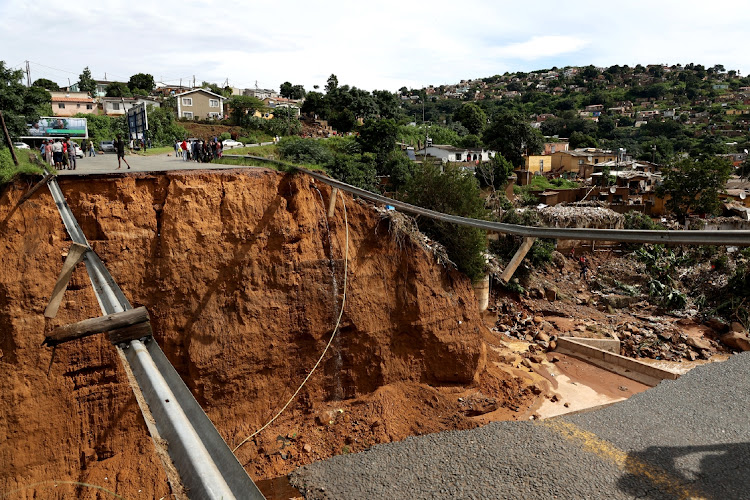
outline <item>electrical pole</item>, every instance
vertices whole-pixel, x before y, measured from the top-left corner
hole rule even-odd
[[[30,63],[27,59],[26,61],[25,60],[26,64],[27,84],[27,87],[31,87],[30,67]]]

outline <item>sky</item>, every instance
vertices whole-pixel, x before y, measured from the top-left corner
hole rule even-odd
[[[283,81],[303,85],[308,91],[324,87],[329,76],[335,73],[340,83],[371,91],[435,86],[511,72],[593,64],[599,66],[649,64],[721,64],[746,76],[750,71],[750,4],[745,0],[627,0],[508,1],[504,0],[423,1],[291,0],[264,1],[206,0],[98,0],[91,2],[64,2],[45,0],[0,0],[0,58],[7,66],[25,70],[28,60],[32,79],[47,78],[63,86],[76,82],[84,67],[88,66],[94,78],[127,82],[132,74],[147,73],[168,84],[188,84],[192,79],[243,88],[259,87],[278,90]]]

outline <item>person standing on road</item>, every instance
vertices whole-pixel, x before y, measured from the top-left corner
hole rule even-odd
[[[76,148],[76,143],[69,138],[71,137],[66,137],[67,147],[69,162],[69,167],[71,170],[75,170],[77,165]]]
[[[57,170],[62,169],[63,163],[63,144],[58,137],[52,145],[52,154],[54,161],[54,166]]]
[[[93,143],[90,139],[88,143],[89,147],[89,157],[95,157],[96,155],[96,151]]]
[[[184,161],[188,161],[188,145],[186,140],[183,140],[180,147],[181,147],[183,158]]]
[[[181,156],[181,148],[180,143],[177,139],[174,144],[175,156],[175,158],[177,158]]]
[[[52,140],[47,140],[45,146],[45,159],[47,163],[50,167],[54,165],[54,158],[52,150]]]
[[[131,168],[129,164],[125,158],[125,143],[122,139],[118,133],[117,138],[114,142],[114,145],[117,153],[118,165],[117,169],[121,169],[121,161],[124,161],[129,169]]]

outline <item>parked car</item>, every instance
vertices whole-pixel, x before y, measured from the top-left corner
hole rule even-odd
[[[82,148],[76,143],[74,147],[75,147],[75,156],[78,158],[83,158],[84,156],[84,154]]]
[[[15,149],[30,149],[30,146],[27,144],[23,142],[14,142],[13,145]]]
[[[235,140],[229,139],[227,139],[223,141],[222,142],[223,149],[231,149],[235,148],[244,147],[244,144]]]
[[[114,141],[101,141],[100,144],[100,151],[107,153],[108,152],[116,152],[116,150],[114,145]]]

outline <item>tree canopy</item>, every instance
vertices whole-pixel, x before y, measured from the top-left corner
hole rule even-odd
[[[22,83],[24,71],[9,69],[4,61],[0,61],[0,108],[3,112],[5,122],[12,140],[25,134],[27,128],[26,124],[38,120],[41,113],[49,114],[51,97],[48,91],[38,86],[27,87]],[[0,145],[5,143],[4,137],[0,133]]]
[[[671,164],[663,173],[663,182],[659,189],[659,194],[669,196],[666,205],[678,219],[684,220],[689,213],[712,214],[718,213],[720,203],[718,195],[723,191],[732,170],[731,164],[725,159],[713,156],[705,156],[697,159],[685,158]]]
[[[497,151],[515,167],[523,165],[523,154],[537,154],[542,151],[544,145],[543,138],[540,133],[532,128],[519,114],[502,110],[494,115],[491,123],[483,135],[483,141],[488,148]]]
[[[59,91],[60,89],[59,85],[55,82],[45,78],[41,78],[36,80],[32,84],[32,86],[41,88],[45,89],[49,91]]]
[[[153,75],[142,73],[138,73],[131,76],[127,85],[131,92],[133,92],[137,89],[144,90],[148,95],[155,87],[155,83]]]
[[[92,97],[96,89],[96,82],[93,78],[90,69],[86,66],[79,76],[78,88],[82,92],[88,92]]]

